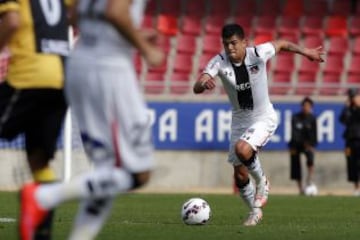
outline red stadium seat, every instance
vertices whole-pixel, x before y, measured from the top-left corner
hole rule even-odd
[[[178,53],[176,56],[174,61],[173,72],[179,73],[188,74],[192,71],[193,63],[192,55],[186,54],[182,54]]]
[[[176,73],[174,72],[170,77],[170,93],[175,94],[184,94],[189,92],[191,83],[190,81],[189,74],[180,73]]]
[[[181,53],[185,53],[192,54],[196,51],[196,40],[195,36],[189,35],[179,35],[177,39],[177,52]]]
[[[353,56],[351,59],[350,65],[348,71],[348,75],[360,75],[360,56]]]
[[[360,55],[360,37],[358,37],[354,39],[352,50],[352,54],[355,55]]]
[[[170,51],[171,47],[171,38],[167,36],[161,36],[157,41],[156,45],[166,53],[168,53]]]
[[[307,2],[305,10],[305,15],[308,16],[315,16],[320,17],[322,18],[324,16],[329,15],[329,10],[328,1],[326,0],[312,0]]]
[[[329,39],[329,46],[327,52],[328,55],[335,55],[341,58],[343,58],[346,53],[348,50],[348,40],[347,38],[339,37],[333,37]]]
[[[325,26],[325,35],[329,37],[337,36],[346,37],[348,33],[347,30],[347,18],[342,16],[329,16],[327,20]]]
[[[306,16],[304,20],[304,21],[302,29],[302,33],[305,37],[309,36],[313,36],[322,37],[323,33],[323,18],[319,16]]]
[[[185,15],[183,18],[181,26],[181,30],[183,34],[192,35],[201,35],[202,30],[201,23],[201,18],[197,15]]]
[[[341,92],[340,83],[341,75],[339,74],[335,74],[331,73],[331,74],[324,73],[321,84],[319,90],[319,94],[322,95],[336,95],[340,93]]]
[[[272,89],[272,93],[277,94],[285,94],[289,91],[291,87],[290,85],[292,77],[292,73],[294,68],[294,56],[289,54],[279,54],[276,58],[276,63],[273,70],[273,75],[272,82],[274,89]]]
[[[256,24],[256,28],[254,31],[255,35],[266,35],[273,36],[275,31],[276,25],[276,17],[272,16],[259,16],[257,19]]]
[[[207,3],[208,4],[210,5],[209,12],[209,16],[213,17],[217,17],[218,16],[223,18],[224,19],[230,17],[231,12],[231,8],[230,1],[228,0],[208,0]]]
[[[178,16],[180,15],[181,7],[181,0],[170,0],[172,1],[166,0],[158,0],[158,2],[160,9],[160,13],[164,14],[168,14],[174,16]]]
[[[256,45],[270,41],[274,40],[273,39],[273,36],[272,35],[264,34],[259,34],[255,36],[253,41],[254,45]]]
[[[207,53],[209,54],[201,54],[198,62],[198,73],[201,73],[204,69],[208,63],[215,55],[210,53],[211,54]]]
[[[339,58],[338,56],[328,56],[325,62],[325,66],[323,70],[323,73],[326,75],[340,75],[343,69],[343,58]]]
[[[221,40],[219,36],[207,35],[205,35],[202,39],[202,53],[206,53],[215,54],[219,53],[222,49],[222,45]]]
[[[277,30],[279,37],[283,38],[285,36],[291,36],[298,37],[300,31],[299,26],[300,17],[289,16],[285,16],[281,18],[280,24],[277,29]]]
[[[354,37],[356,37],[360,36],[360,16],[354,16],[351,20],[349,26],[349,34]]]
[[[153,16],[156,15],[157,9],[157,3],[156,5],[157,1],[155,0],[149,0],[146,6],[145,13],[145,15]]]
[[[155,72],[148,72],[146,76],[144,87],[145,87],[145,93],[150,94],[159,94],[164,92],[165,86],[164,79],[164,75],[163,73]]]
[[[236,3],[234,7],[234,15],[235,17],[244,16],[248,17],[251,16],[256,16],[257,12],[257,8],[256,1],[252,0],[244,0],[240,1],[235,1]]]
[[[288,94],[288,93],[291,88],[291,73],[274,73],[272,77],[272,81],[270,87],[270,92],[271,94],[280,95],[284,95]]]
[[[198,0],[194,1],[190,0],[190,1],[188,0],[184,2],[184,11],[185,15],[196,15],[200,17],[198,18],[202,18],[205,12],[206,0]],[[166,0],[170,2],[172,1]]]
[[[304,1],[302,0],[286,0],[284,3],[282,11],[282,15],[285,16],[297,17],[301,17],[303,15],[304,11]]]
[[[303,41],[303,46],[309,48],[313,48],[321,46],[325,45],[324,44],[322,38],[317,36],[307,36],[309,37],[305,37]]]
[[[313,94],[316,87],[317,72],[318,72],[320,66],[318,62],[313,62],[305,58],[302,58],[298,71],[298,78],[297,85],[295,91],[296,94],[301,95],[311,95]]]
[[[280,74],[282,73],[287,74],[291,74],[294,68],[294,55],[290,54],[278,54],[276,58],[276,63],[274,67],[273,72],[276,74]]]
[[[144,15],[143,21],[141,26],[143,27],[141,28],[154,28],[153,17],[152,15]]]
[[[313,62],[309,60],[306,58],[302,58],[301,61],[300,65],[298,69],[298,73],[300,78],[304,79],[306,82],[311,81],[315,82],[316,75],[320,67],[320,64],[317,62]]]
[[[234,18],[234,22],[238,24],[243,27],[245,34],[245,36],[250,37],[252,34],[252,16],[237,16]]]
[[[225,22],[225,20],[223,17],[219,16],[210,16],[212,17],[208,17],[206,22],[205,23],[205,33],[208,34],[219,36],[221,32],[221,30]]]
[[[279,15],[280,11],[280,0],[264,0],[258,3],[258,10],[257,12],[259,16],[271,16],[275,18],[275,17]]]
[[[347,76],[347,81],[346,81],[348,84],[355,85],[359,88],[360,86],[360,74],[351,74]]]
[[[177,17],[176,17],[172,15],[164,14],[160,14],[157,19],[157,27],[158,31],[166,35],[168,35],[172,36],[177,34],[178,30],[178,26]]]
[[[333,4],[332,5],[332,9],[331,14],[335,16],[342,16],[346,17],[351,15],[351,1],[338,0],[334,0]]]
[[[299,37],[295,35],[283,35],[285,36],[281,36],[281,39],[289,41],[295,43],[299,42]],[[290,52],[289,54],[291,54]]]

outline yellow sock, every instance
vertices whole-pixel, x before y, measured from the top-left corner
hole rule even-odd
[[[36,183],[37,182],[52,182],[56,180],[55,172],[50,167],[46,167],[42,169],[40,169],[38,170],[33,172],[33,177]]]

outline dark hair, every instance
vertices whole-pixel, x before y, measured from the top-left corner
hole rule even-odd
[[[351,88],[349,89],[348,89],[347,93],[349,98],[351,98],[355,97],[358,93],[358,89],[356,88]]]
[[[223,26],[222,31],[222,38],[225,39],[229,38],[235,35],[242,39],[244,39],[245,36],[243,28],[240,25],[233,23],[229,24],[227,24]]]
[[[309,97],[305,97],[302,101],[301,103],[302,107],[305,103],[309,103],[312,107],[314,104],[313,100]]]

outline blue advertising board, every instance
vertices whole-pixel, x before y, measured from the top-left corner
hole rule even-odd
[[[153,128],[155,148],[163,150],[228,150],[231,119],[231,111],[228,103],[220,103],[216,102],[212,103],[198,103],[151,102],[149,105],[150,112],[153,118]],[[317,150],[342,150],[344,145],[342,137],[343,127],[338,120],[343,105],[339,103],[316,103],[314,107],[314,112],[317,117],[318,135],[319,144]],[[287,143],[290,139],[291,119],[292,114],[300,111],[300,103],[278,103],[274,105],[279,117],[279,125],[275,134],[264,149],[271,150],[287,150]]]
[[[153,120],[153,135],[155,148],[159,150],[228,150],[231,120],[231,112],[229,103],[209,102],[149,102],[148,107]],[[314,112],[317,117],[318,135],[319,144],[317,150],[342,150],[344,145],[342,137],[343,127],[338,120],[343,105],[339,103],[316,103],[314,107]],[[274,105],[279,117],[279,125],[274,135],[264,149],[271,150],[287,150],[287,143],[290,139],[291,119],[292,114],[300,110],[300,104],[296,103],[276,103]],[[24,148],[24,138],[21,136],[9,142],[0,139],[0,148]],[[81,140],[78,138],[73,138],[73,147],[81,146]],[[60,135],[58,147],[62,148],[62,139]]]

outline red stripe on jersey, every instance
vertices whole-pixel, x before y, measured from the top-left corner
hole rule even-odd
[[[115,166],[119,168],[122,167],[122,161],[120,152],[119,137],[118,132],[119,130],[118,125],[116,121],[113,121],[111,125],[111,127],[112,137],[115,154]]]

